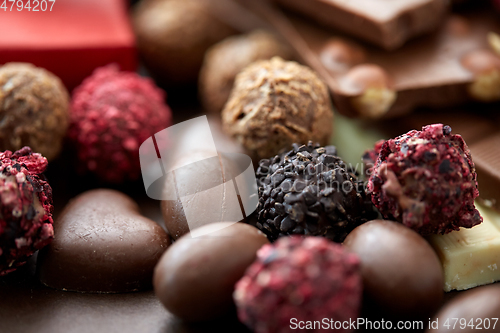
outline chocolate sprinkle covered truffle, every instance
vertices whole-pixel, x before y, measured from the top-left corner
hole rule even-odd
[[[349,232],[359,225],[377,216],[369,199],[365,194],[363,182],[357,179],[356,175],[348,170],[347,166],[336,154],[336,148],[332,146],[323,147],[310,141],[307,145],[294,144],[292,150],[270,159],[264,159],[260,161],[256,174],[259,184],[258,222],[256,226],[264,232],[270,240],[274,240],[281,236],[296,234],[322,236],[337,242],[342,242]]]
[[[54,235],[52,213],[53,209],[52,202],[52,190],[42,173],[44,172],[48,164],[47,159],[38,153],[33,153],[29,147],[25,147],[15,152],[7,151],[0,153],[0,276],[16,270],[20,266],[24,264],[34,252],[42,248],[51,242]]]
[[[230,97],[222,113],[223,129],[227,133],[259,158],[266,158],[278,153],[284,148],[295,142],[306,142],[310,140],[324,145],[328,143],[332,131],[333,119],[333,112],[328,90],[326,86],[312,70],[295,62],[285,61],[278,57],[268,60],[258,61],[245,68],[237,77]]]
[[[368,184],[368,190],[372,196],[372,200],[383,216],[389,219],[395,219],[423,235],[432,234],[444,234],[463,227],[470,228],[482,222],[482,218],[474,205],[474,200],[479,194],[477,187],[477,176],[469,149],[461,136],[451,134],[451,128],[442,124],[434,124],[423,127],[421,131],[413,130],[394,139],[388,140],[381,145],[377,160]]]
[[[50,160],[56,157],[62,148],[62,143],[68,126],[69,110],[69,98],[68,93],[59,78],[46,70],[27,63],[9,63],[0,67],[0,151],[7,150],[14,151],[28,145],[34,152],[38,152]]]
[[[199,86],[200,96],[204,107],[210,112],[220,114],[231,92],[236,75],[243,69],[255,61],[269,59],[275,56],[279,56],[285,59],[290,59],[291,55],[291,50],[271,33],[261,30],[257,30],[251,33],[227,38],[213,46],[206,52],[203,65],[200,73]]]
[[[238,309],[238,318],[257,333],[292,332],[293,319],[301,323],[321,321],[328,317],[328,324],[336,322],[355,321],[359,312],[362,290],[358,256],[345,251],[343,247],[320,237],[308,237],[304,238],[294,236],[281,239],[271,245],[264,245],[257,253],[257,259],[247,270],[245,275],[236,285],[233,296]],[[335,327],[336,332],[351,332],[350,326]],[[320,331],[311,327],[300,327],[312,331]]]

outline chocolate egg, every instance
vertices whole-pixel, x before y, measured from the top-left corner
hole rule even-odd
[[[373,305],[381,311],[394,316],[411,317],[417,317],[429,314],[439,306],[443,296],[443,274],[440,262],[436,254],[426,240],[417,233],[401,224],[395,222],[382,220],[375,220],[366,223],[356,228],[348,235],[344,242],[347,249],[357,254],[361,261],[361,268],[366,299],[365,305]]]
[[[155,269],[153,282],[156,295],[170,312],[183,319],[191,321],[206,320],[221,316],[231,311],[234,307],[232,296],[235,284],[243,275],[247,267],[255,260],[257,250],[268,241],[265,235],[257,229],[247,224],[237,223],[220,222],[206,225],[197,229],[203,231],[222,228],[200,237],[192,238],[190,234],[186,234],[174,243],[163,255]]]
[[[500,311],[500,285],[492,285],[474,289],[469,291],[462,292],[439,311],[435,318],[430,322],[430,328],[425,332],[459,332],[463,333],[476,332],[478,330],[490,332],[498,332],[500,329],[500,324],[494,319],[499,317]]]

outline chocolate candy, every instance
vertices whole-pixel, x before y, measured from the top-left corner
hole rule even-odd
[[[419,317],[432,313],[441,302],[443,295],[443,272],[437,255],[426,241],[414,231],[398,223],[384,220],[376,220],[365,223],[353,230],[344,241],[346,248],[358,255],[361,261],[361,268],[366,299],[366,305],[379,309],[386,315],[409,317]]]
[[[444,291],[470,289],[478,286],[492,283],[496,281],[500,281],[500,252],[500,214],[489,208],[483,206],[477,205],[483,219],[483,223],[470,229],[463,229],[452,232],[446,235],[432,235],[429,239],[430,244],[433,246],[442,263],[444,272]]]
[[[313,0],[305,2],[300,0],[275,0],[283,5],[308,16],[326,26],[336,28],[389,50],[398,48],[409,39],[422,34],[430,32],[438,27],[447,11],[447,2],[442,0],[428,0],[394,1],[389,2],[384,0],[355,0],[351,1],[335,0]]]
[[[182,319],[194,321],[211,319],[228,313],[234,306],[232,298],[235,283],[242,277],[247,267],[255,260],[257,250],[268,241],[264,234],[257,229],[249,225],[241,223],[212,223],[199,228],[204,232],[216,230],[200,237],[192,238],[190,233],[175,242],[162,257],[155,269],[154,280],[155,293],[168,310]]]
[[[498,321],[500,310],[500,286],[495,285],[493,286],[483,287],[462,293],[455,298],[443,307],[431,321],[431,329],[426,330],[426,332],[460,332],[464,333],[481,332],[498,332],[500,323]]]
[[[137,204],[124,194],[113,190],[98,189],[85,192],[71,201],[54,223],[55,240],[38,255],[37,274],[42,283],[52,288],[72,291],[106,293],[127,292],[150,288],[154,267],[162,254],[170,243],[168,236],[162,228],[153,221],[140,215]]]
[[[269,60],[258,61],[250,65],[238,74],[230,97],[222,113],[223,128],[225,132],[246,148],[261,158],[269,158],[295,142],[306,142],[310,140],[325,145],[330,138],[332,130],[333,111],[327,87],[312,70],[295,62],[285,61],[277,56]]]
[[[492,13],[482,12],[468,14],[464,17],[450,15],[440,29],[429,37],[416,40],[396,51],[390,52],[363,45],[352,46],[353,42],[330,31],[322,29],[292,15],[285,16],[269,7],[260,9],[281,34],[291,44],[307,65],[317,71],[332,91],[334,102],[339,112],[351,117],[379,118],[384,117],[395,117],[410,112],[418,106],[426,106],[435,108],[456,105],[472,100],[487,101],[498,100],[500,88],[500,64],[486,38],[490,32],[500,31],[500,24]]]

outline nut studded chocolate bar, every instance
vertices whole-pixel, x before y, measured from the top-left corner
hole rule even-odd
[[[304,62],[317,71],[329,86],[338,111],[350,117],[385,118],[400,116],[407,113],[420,106],[438,108],[457,105],[475,100],[486,102],[500,100],[500,58],[494,51],[491,32],[500,32],[500,24],[493,13],[478,12],[464,16],[450,15],[439,31],[425,38],[413,41],[396,51],[390,52],[357,43],[350,39],[332,31],[323,29],[305,20],[289,14],[284,15],[277,9],[260,2],[259,12],[268,19],[283,36],[293,46]]]
[[[348,1],[342,0],[274,0],[283,6],[306,15],[325,26],[338,29],[388,50],[392,50],[400,47],[408,40],[416,36],[435,30],[442,21],[447,10],[448,2],[443,0],[407,0],[403,1],[397,0],[352,0]]]

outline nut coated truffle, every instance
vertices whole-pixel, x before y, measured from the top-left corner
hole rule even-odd
[[[25,63],[8,63],[0,67],[0,150],[17,150],[29,145],[34,151],[40,153],[50,161],[57,156],[62,147],[62,143],[68,127],[69,111],[69,95],[59,78],[44,69]]]
[[[80,164],[81,171],[90,171],[96,174],[102,180],[116,183],[126,180],[134,180],[140,176],[139,147],[147,138],[170,125],[171,111],[164,101],[165,96],[164,92],[155,86],[152,80],[141,77],[134,73],[128,72],[120,72],[116,66],[110,65],[98,69],[79,86],[75,89],[72,104],[70,127],[68,136],[75,146]]]
[[[281,42],[272,34],[262,30],[258,30],[248,34],[230,37],[211,47],[205,55],[204,62],[200,73],[199,88],[201,100],[206,110],[215,113],[220,113],[228,99],[236,76],[241,70],[255,61],[269,59],[275,56],[279,56],[285,59],[291,59],[291,50]]]
[[[363,182],[357,179],[356,175],[348,170],[345,164],[336,154],[336,150],[334,146],[321,147],[310,142],[301,146],[294,144],[292,150],[270,159],[264,159],[260,161],[256,174],[259,184],[258,227],[272,240],[285,235],[296,234],[322,236],[337,242],[341,242],[351,230],[368,220],[377,217],[369,198],[365,194]]]
[[[362,291],[358,257],[354,254],[348,253],[339,245],[320,237],[310,237],[302,238],[294,236],[282,238],[272,245],[264,245],[257,253],[257,259],[247,270],[245,275],[236,285],[233,296],[238,309],[238,318],[257,333],[286,332],[293,332],[290,320],[295,317],[299,321],[320,321],[324,318],[329,318],[334,321],[356,320],[359,310]],[[349,329],[340,329],[339,332],[349,332]]]
[[[394,139],[385,141],[382,145],[374,168],[368,184],[368,190],[372,196],[372,201],[386,219],[395,219],[423,235],[432,234],[444,234],[463,227],[470,228],[482,222],[482,218],[474,205],[474,200],[479,194],[477,187],[477,177],[469,149],[460,135],[451,135],[451,128],[442,124],[434,124],[423,127],[421,131],[413,130]]]
[[[277,56],[270,60],[258,61],[245,68],[237,77],[230,97],[222,113],[223,127],[224,131],[234,138],[248,150],[259,158],[268,158],[280,152],[284,148],[295,142],[306,142],[310,140],[326,145],[332,132],[333,118],[333,112],[328,90],[326,86],[312,70],[295,62],[285,61]]]
[[[7,151],[0,153],[0,276],[16,270],[20,266],[24,264],[34,252],[49,244],[53,240],[52,197],[52,189],[42,174],[48,165],[47,159],[38,153],[33,153],[29,147],[25,147],[15,152]]]
[[[146,67],[155,78],[163,84],[171,86],[177,84],[195,83],[198,77],[198,73],[203,61],[204,54],[209,47],[214,44],[234,33],[234,30],[214,16],[210,7],[211,1],[203,0],[144,0],[139,3],[135,9],[133,16],[133,26],[140,55]]]

